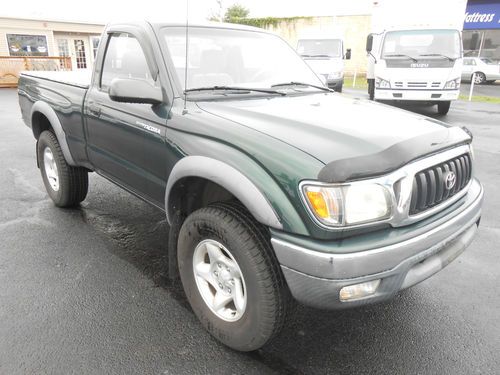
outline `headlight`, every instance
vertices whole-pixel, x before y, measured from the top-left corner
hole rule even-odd
[[[330,73],[327,78],[330,79],[337,79],[341,77],[341,72],[333,72],[335,73]]]
[[[376,77],[375,82],[376,89],[377,88],[391,88],[390,82],[381,78]]]
[[[382,185],[371,183],[354,183],[349,185],[335,186],[308,184],[303,185],[302,192],[309,208],[319,222],[328,226],[346,226],[365,223],[382,220],[390,217],[392,209],[390,196],[388,190]]]
[[[451,80],[445,83],[444,89],[459,89],[460,85],[460,78],[456,78],[456,79]]]

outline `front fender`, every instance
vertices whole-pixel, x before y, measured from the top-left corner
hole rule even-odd
[[[226,163],[210,157],[202,156],[186,156],[177,162],[172,170],[167,183],[165,197],[165,205],[168,223],[173,221],[174,209],[171,199],[171,192],[176,182],[186,177],[200,177],[211,181],[223,187],[241,201],[258,221],[266,226],[280,230],[292,231],[298,234],[308,235],[308,232],[301,219],[285,194],[271,177],[255,163],[248,161],[247,167],[252,168],[251,172],[253,179],[251,180],[241,171]]]

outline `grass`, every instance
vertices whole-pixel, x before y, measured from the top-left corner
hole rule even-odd
[[[496,104],[496,103],[500,104],[500,98],[496,97],[482,96],[474,96],[473,94],[472,99],[472,101],[477,102],[481,102],[492,103]],[[469,99],[469,97],[470,96],[461,94],[460,96],[459,94],[459,100],[461,100],[468,101]]]
[[[366,77],[364,76],[360,76],[356,77],[356,83],[354,87],[354,88],[359,89],[367,89],[367,84]],[[353,77],[345,77],[343,86],[347,88],[353,88]]]

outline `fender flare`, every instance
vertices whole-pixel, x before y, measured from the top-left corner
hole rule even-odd
[[[174,214],[172,205],[170,203],[170,194],[172,189],[176,182],[185,177],[198,177],[207,179],[225,188],[245,205],[258,222],[273,228],[283,229],[283,224],[267,199],[259,189],[243,174],[232,166],[218,160],[203,156],[186,156],[176,163],[168,179],[165,195],[165,208],[168,224],[172,223]]]
[[[66,136],[60,121],[55,111],[48,103],[42,101],[38,101],[33,104],[31,111],[31,120],[33,119],[33,115],[37,112],[41,113],[47,118],[51,125],[53,129],[67,163],[72,166],[77,166],[71,154],[66,138]],[[34,133],[34,131],[32,123],[32,129]]]

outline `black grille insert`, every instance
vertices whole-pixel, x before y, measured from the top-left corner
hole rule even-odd
[[[472,167],[471,162],[470,155],[467,153],[419,172],[415,176],[413,182],[412,194],[409,214],[414,215],[420,213],[441,203],[450,198],[460,191],[467,185],[471,178]],[[455,175],[455,184],[450,188],[450,182],[453,178],[449,175]]]

